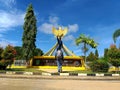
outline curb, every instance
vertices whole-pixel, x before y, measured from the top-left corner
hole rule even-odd
[[[3,74],[5,75],[1,74],[0,77],[0,79],[8,78],[9,79],[36,79],[49,80],[105,80],[112,81],[113,80],[120,81],[120,77],[108,77],[110,76],[104,77],[98,77],[100,76],[96,77],[86,76],[88,77],[84,76],[80,77],[82,76],[51,76],[37,75],[9,75],[5,74],[7,75]]]
[[[120,74],[103,74],[105,73],[98,74],[100,73],[93,74],[79,73],[46,73],[42,72],[44,73],[34,72],[14,72],[9,71],[5,72],[0,72],[0,74],[13,75],[35,75],[48,76],[81,76],[88,77],[86,76],[99,77],[107,77],[105,76],[114,77],[120,77]]]

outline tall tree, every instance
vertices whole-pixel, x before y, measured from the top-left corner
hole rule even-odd
[[[117,29],[113,34],[113,39],[116,44],[116,40],[120,35],[120,29]]]
[[[35,44],[37,31],[36,22],[37,21],[35,15],[34,16],[34,11],[32,5],[33,4],[30,4],[27,9],[27,10],[24,20],[24,24],[23,28],[24,30],[22,40],[23,42],[22,46],[23,52],[23,59],[24,57],[27,61],[28,60],[33,57],[34,54],[33,54],[36,48],[36,45]]]
[[[17,59],[15,60],[22,60],[23,58],[22,59],[23,54],[22,51],[22,47],[18,46],[15,46],[14,49],[15,49],[17,53],[15,58]],[[33,55],[36,56],[42,56],[43,55],[43,51],[41,49],[37,48],[36,48]]]
[[[0,61],[2,58],[2,54],[4,50],[1,46],[0,48]]]
[[[84,44],[83,48],[84,46],[83,50],[85,57],[85,64],[86,62],[86,53],[88,50],[87,45],[88,45],[93,48],[96,48],[98,44],[92,39],[91,38],[84,35],[85,34],[79,34],[81,35],[77,38],[76,39],[75,43],[76,41],[76,45],[78,45],[82,43]]]
[[[21,57],[23,56],[22,47],[18,46],[15,46],[14,49],[15,49],[17,53],[16,56],[16,60],[20,60],[24,58]]]
[[[108,58],[108,48],[105,48],[104,51],[104,58]]]
[[[98,60],[99,57],[98,50],[96,48],[95,53],[95,55]]]

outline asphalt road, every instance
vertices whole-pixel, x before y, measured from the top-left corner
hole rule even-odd
[[[0,78],[0,90],[120,90],[120,81],[112,81],[114,80],[110,81],[111,80],[107,81],[103,80],[99,81],[95,80],[52,80],[48,79],[50,80],[44,79],[46,80],[42,79],[16,79],[4,78]]]

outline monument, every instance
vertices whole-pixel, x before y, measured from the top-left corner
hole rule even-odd
[[[61,49],[60,43],[58,42],[56,42],[55,45],[42,56],[33,56],[35,57],[31,59],[30,64],[31,67],[44,66],[57,66],[55,56],[55,50],[56,52],[57,48],[60,48]],[[64,54],[64,59],[63,66],[74,67],[83,68],[80,70],[84,70],[85,69],[84,62],[83,58],[79,56],[76,55],[65,46],[63,42],[62,44],[62,48],[64,50],[62,50]],[[68,30],[67,28],[62,29],[62,27],[59,27],[57,30],[54,26],[52,29],[52,32],[56,38],[57,39],[61,39],[62,41],[62,37],[63,39],[66,34],[67,34]]]

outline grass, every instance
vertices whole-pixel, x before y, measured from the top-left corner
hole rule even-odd
[[[75,74],[80,73],[93,74],[99,73],[100,74],[104,73],[105,74],[116,74],[116,72],[93,72],[90,70],[80,71],[82,70],[78,70],[76,71],[63,71],[63,73],[71,73]],[[117,74],[120,74],[120,72],[117,72]]]
[[[81,70],[69,71],[66,70],[66,72],[64,69],[62,73],[66,73],[75,74],[81,73],[88,74],[97,74],[95,73],[102,74],[116,74],[115,72],[93,72],[90,70],[85,70],[83,71]],[[120,72],[118,73],[117,74],[120,74]],[[56,71],[55,73],[57,73]],[[49,73],[49,72],[48,71],[48,73]]]
[[[66,73],[87,73],[89,74],[94,73],[92,71],[88,70],[83,71],[79,70],[75,71],[66,71]]]
[[[38,72],[41,73],[46,71],[44,71],[32,68],[25,68],[27,69],[19,68],[16,68],[12,69],[0,70],[0,72],[12,71],[13,72]]]
[[[26,69],[20,68],[16,68],[12,69],[0,70],[0,72],[12,71],[13,72],[34,72],[38,73],[47,72],[39,69],[31,68],[24,68]],[[93,72],[90,70],[86,70],[84,71],[80,70],[77,70],[73,71],[63,71],[63,73],[74,73],[72,74],[83,73],[92,74],[99,73],[112,74],[116,73],[116,72]],[[116,74],[120,74],[120,72],[117,72],[118,73]]]

